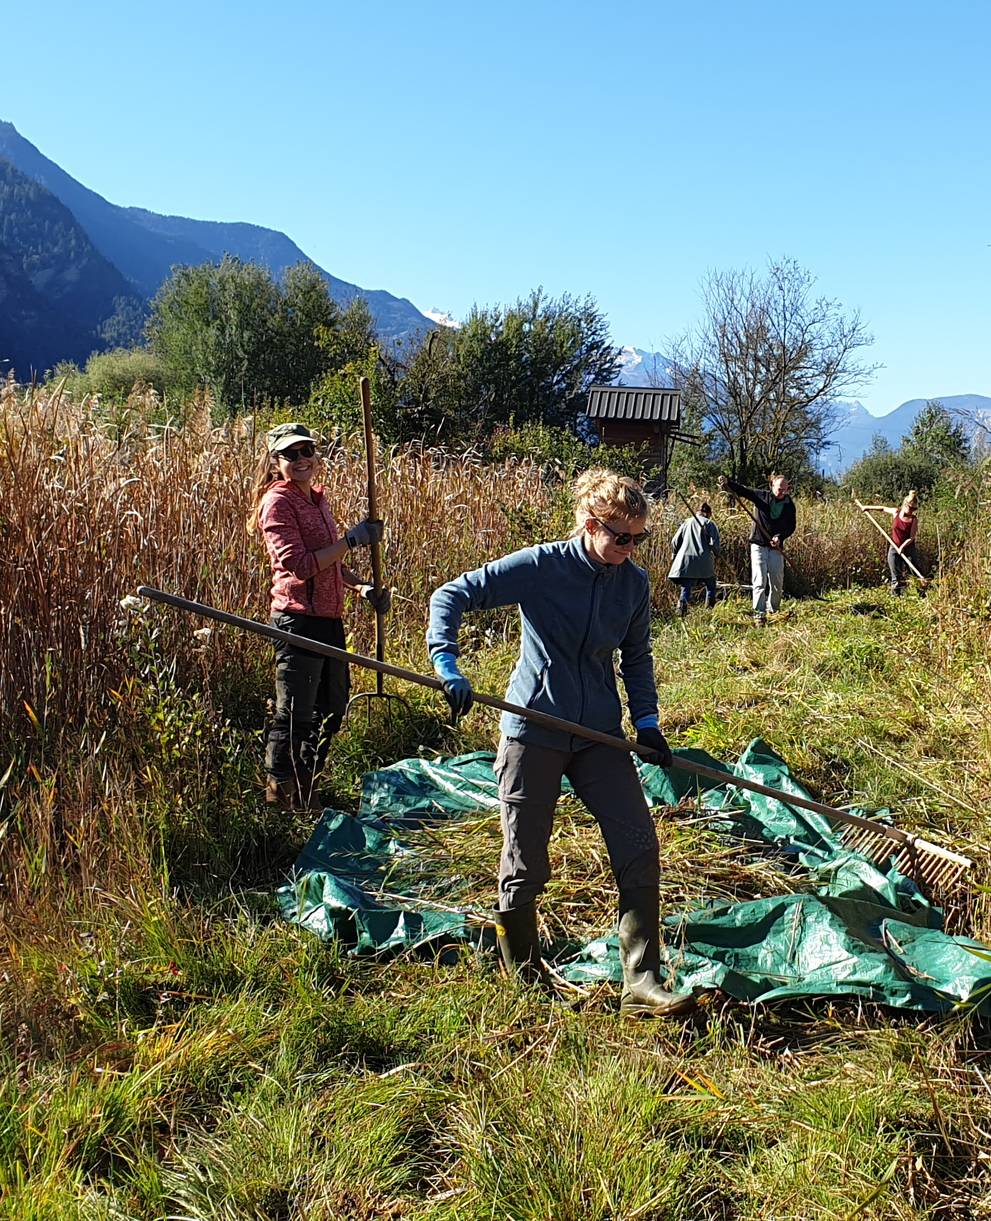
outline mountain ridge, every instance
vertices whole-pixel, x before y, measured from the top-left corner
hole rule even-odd
[[[0,333],[3,339],[2,361],[22,376],[40,373],[62,359],[85,360],[94,348],[133,341],[139,335],[144,313],[143,301],[116,267],[103,257],[69,209],[44,186],[28,178],[6,159],[0,159]]]
[[[988,427],[991,422],[991,397],[975,394],[962,394],[909,399],[882,416],[874,416],[858,401],[838,400],[834,405],[837,412],[837,427],[831,436],[829,448],[820,456],[820,462],[826,473],[834,475],[848,468],[869,450],[876,435],[881,435],[894,449],[910,431],[918,414],[928,401],[938,401],[957,419],[965,424],[971,433]],[[620,370],[617,376],[617,384],[632,386],[659,386],[670,380],[671,360],[661,353],[652,352],[627,345],[620,349]]]
[[[285,233],[248,222],[205,221],[156,213],[141,207],[116,205],[75,179],[21,135],[12,122],[0,120],[0,156],[31,180],[43,186],[71,212],[98,252],[123,275],[146,300],[152,297],[175,265],[218,262],[226,252],[245,261],[262,263],[277,279],[287,267],[302,260],[313,265],[322,275],[335,302],[345,308],[357,296],[367,301],[380,336],[392,340],[435,327],[409,300],[380,289],[368,290],[333,276],[307,256]]]

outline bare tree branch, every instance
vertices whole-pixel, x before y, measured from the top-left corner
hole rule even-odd
[[[866,383],[880,366],[863,363],[859,353],[874,341],[857,311],[845,313],[838,302],[812,295],[814,277],[791,259],[773,262],[763,278],[751,270],[711,271],[703,281],[703,316],[698,324],[674,345],[673,374],[685,400],[696,406],[706,427],[715,435],[725,460],[738,477],[755,479],[776,468],[789,468],[793,474],[816,461],[835,427],[833,399]]]

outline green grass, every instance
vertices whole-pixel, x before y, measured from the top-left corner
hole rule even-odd
[[[845,1003],[767,1006],[712,1004],[686,1024],[620,1022],[611,990],[599,988],[578,1010],[550,1005],[500,978],[492,954],[463,951],[451,966],[411,953],[388,962],[358,960],[276,920],[269,895],[307,835],[310,824],[266,811],[256,789],[256,735],[205,716],[194,763],[174,764],[182,717],[164,715],[155,697],[137,808],[145,829],[128,851],[147,851],[146,876],[122,886],[62,887],[58,903],[7,912],[0,989],[4,1068],[0,1096],[0,1216],[7,1218],[182,1218],[653,1221],[959,1218],[991,1216],[987,1163],[988,1033],[968,1020],[924,1021]],[[762,632],[752,628],[747,602],[736,597],[684,621],[658,620],[655,639],[662,722],[672,742],[732,758],[761,735],[824,800],[891,806],[899,821],[987,857],[985,723],[967,698],[971,666],[929,646],[942,606],[857,589],[798,603]],[[457,730],[443,723],[438,697],[404,689],[411,708],[392,719],[355,717],[335,745],[329,785],[343,806],[353,808],[363,770],[406,753],[452,753],[494,745],[497,718],[479,709]],[[613,897],[603,850],[586,814],[564,802],[552,845],[557,870],[542,911],[549,934],[580,939],[609,919]],[[660,821],[666,902],[742,896],[789,884],[767,864],[745,864],[709,833],[675,816]],[[491,901],[498,850],[497,820],[484,816],[421,844],[431,863],[457,873],[457,892],[482,906]],[[479,688],[501,692],[515,653],[497,617],[464,664]],[[958,925],[988,936],[987,875],[980,865],[969,897],[950,913]],[[109,811],[107,824],[130,834],[125,810]],[[407,664],[424,665],[412,637]]]

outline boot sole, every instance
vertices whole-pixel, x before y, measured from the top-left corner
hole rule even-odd
[[[686,997],[660,1006],[655,1006],[637,1003],[621,1004],[620,1016],[635,1019],[646,1018],[659,1018],[683,1016],[696,1010],[698,1005],[694,997]]]

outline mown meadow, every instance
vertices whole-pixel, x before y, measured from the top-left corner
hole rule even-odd
[[[266,422],[247,417],[217,429],[202,402],[171,421],[152,392],[112,408],[7,387],[0,408],[0,1058],[0,1216],[13,1218],[516,1219],[583,1221],[991,1217],[991,1042],[986,1024],[964,1010],[938,1020],[831,1001],[751,1007],[716,997],[688,1022],[620,1023],[610,987],[592,988],[576,1007],[552,1006],[503,979],[490,952],[358,959],[279,920],[273,901],[313,823],[264,806],[259,762],[271,677],[267,643],[156,607],[121,605],[142,582],[258,619],[267,617],[267,563],[244,527],[249,476]],[[802,500],[787,610],[772,626],[755,632],[745,596],[747,519],[711,496],[726,546],[719,574],[727,594],[713,613],[674,619],[666,542],[685,512],[677,498],[660,507],[643,558],[653,574],[661,722],[672,742],[732,759],[759,733],[823,801],[891,807],[900,823],[972,856],[976,867],[946,906],[951,929],[990,940],[991,546],[978,523],[991,500],[991,479],[980,468],[926,509],[921,548],[942,570],[928,597],[892,600],[883,583],[883,543],[847,500]],[[427,669],[422,637],[429,593],[440,581],[497,553],[568,532],[567,494],[533,463],[409,447],[383,452],[380,493],[389,532],[385,566],[396,592],[387,654],[399,665]],[[335,744],[325,787],[338,808],[354,810],[363,772],[410,754],[446,755],[495,745],[496,720],[479,709],[454,729],[438,696],[413,687],[404,715],[352,719]],[[705,831],[685,811],[657,811],[670,910],[715,897],[751,897],[797,883]],[[553,844],[556,873],[543,907],[546,933],[578,939],[608,930],[614,901],[599,834],[575,805],[563,802]],[[423,856],[460,877],[482,910],[494,888],[499,822],[480,816],[421,839]],[[464,635],[466,670],[479,688],[501,693],[516,651],[513,616],[493,612],[471,620]],[[359,444],[336,442],[327,470],[328,497],[345,523],[363,515],[365,470]],[[356,650],[372,649],[371,616],[355,605],[347,624]]]

